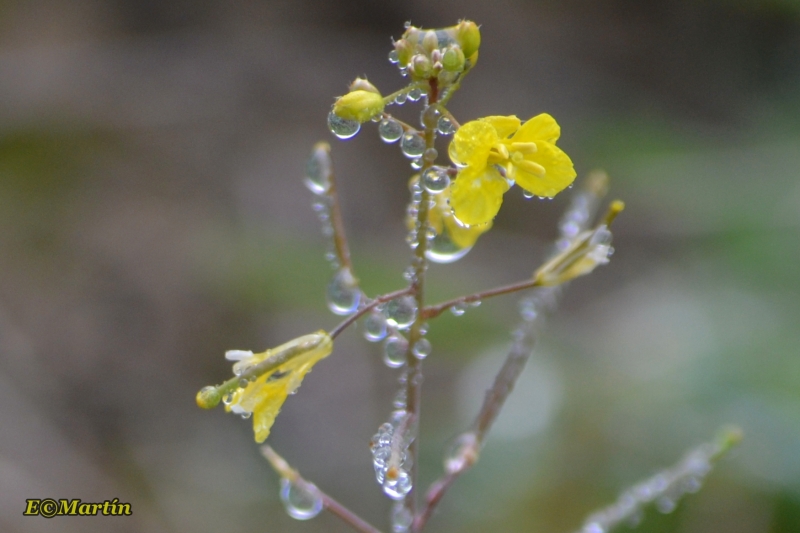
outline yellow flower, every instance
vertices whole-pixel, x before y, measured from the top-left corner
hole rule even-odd
[[[452,161],[461,168],[452,186],[451,205],[457,218],[464,223],[470,225],[489,222],[496,216],[502,202],[502,196],[510,187],[506,177],[530,193],[542,197],[552,197],[572,183],[576,175],[571,159],[555,144],[560,135],[560,127],[549,114],[540,114],[521,125],[517,116],[491,116],[466,123],[458,129],[449,147],[449,154]],[[504,178],[499,169],[506,171]]]
[[[237,361],[233,366],[234,374],[243,375],[250,368],[269,359],[283,357],[285,361],[247,384],[244,388],[238,388],[226,402],[226,411],[247,417],[252,415],[256,442],[263,442],[268,436],[274,420],[288,395],[293,393],[300,385],[304,377],[318,361],[328,356],[332,352],[333,343],[327,332],[321,331],[302,336],[275,348],[256,354],[248,351],[234,350],[226,353],[226,359]]]

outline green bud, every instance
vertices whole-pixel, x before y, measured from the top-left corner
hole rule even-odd
[[[429,58],[421,54],[417,54],[412,58],[411,69],[412,75],[416,78],[427,79],[432,74],[432,64]]]
[[[479,50],[481,39],[479,27],[474,22],[463,20],[456,27],[456,40],[460,45],[464,55],[468,59],[472,59],[472,56]]]
[[[454,46],[446,50],[442,58],[442,65],[446,71],[457,72],[463,71],[465,63],[465,56],[460,47]]]
[[[414,53],[414,47],[410,41],[404,38],[400,40],[395,42],[394,45],[398,55],[398,62],[401,67],[407,67],[409,64]]]
[[[435,31],[431,30],[427,30],[422,40],[422,47],[429,55],[434,49],[438,48],[438,38]]]
[[[361,89],[351,92],[339,98],[334,105],[333,112],[338,116],[347,120],[355,120],[362,123],[383,112],[385,104],[382,96],[377,93]]]
[[[212,409],[220,403],[222,396],[217,387],[213,386],[206,386],[197,393],[196,400],[198,406],[204,409]]]

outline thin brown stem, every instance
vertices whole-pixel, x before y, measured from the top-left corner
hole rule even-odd
[[[499,414],[508,396],[512,390],[528,359],[532,350],[533,342],[526,343],[522,338],[518,338],[514,343],[491,387],[486,393],[482,407],[472,425],[472,429],[466,433],[474,433],[474,449],[470,452],[476,454],[470,463],[465,462],[465,467],[461,469],[447,472],[432,484],[426,494],[426,504],[414,520],[414,531],[421,531],[445,494],[462,473],[466,471],[477,458],[478,453],[489,430]]]
[[[468,295],[458,297],[441,303],[425,307],[421,313],[424,319],[428,319],[436,317],[446,310],[458,305],[463,305],[481,301],[487,298],[500,295],[508,294],[539,286],[539,281],[533,279],[529,279],[523,281],[508,285],[498,287],[475,293]]]
[[[330,339],[335,339],[340,334],[362,316],[379,305],[408,294],[412,292],[412,288],[408,287],[403,289],[397,290],[377,297],[368,304],[361,308],[339,324],[329,333]]]
[[[333,240],[335,248],[335,252],[341,268],[346,268],[352,275],[353,271],[351,258],[342,217],[334,173],[331,164],[330,168],[329,181],[329,186],[326,192],[330,203],[330,220],[333,231]]]
[[[345,522],[355,530],[364,533],[381,533],[379,530],[367,522],[333,498],[308,481],[303,478],[296,469],[292,468],[285,459],[284,459],[268,445],[261,446],[262,455],[266,458],[275,471],[283,478],[287,479],[292,483],[303,488],[308,491],[312,491],[319,496],[322,502],[323,508],[335,515]]]

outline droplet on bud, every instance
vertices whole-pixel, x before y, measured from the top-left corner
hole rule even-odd
[[[281,488],[280,493],[280,497],[288,514],[292,517],[298,520],[308,520],[317,516],[321,511],[323,507],[323,501],[316,486],[305,481],[302,486],[283,477],[280,482]]]
[[[340,139],[348,139],[353,137],[359,132],[361,125],[358,121],[345,119],[337,115],[333,112],[330,112],[328,116],[328,125],[331,132]]]

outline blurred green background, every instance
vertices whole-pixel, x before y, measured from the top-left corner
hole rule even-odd
[[[248,421],[195,407],[194,392],[229,375],[226,349],[260,350],[339,321],[325,310],[324,288],[332,272],[323,258],[325,244],[301,178],[305,160],[316,140],[330,139],[358,273],[370,294],[399,288],[408,258],[402,221],[409,167],[397,148],[381,143],[371,123],[353,140],[338,143],[325,129],[328,107],[356,75],[365,75],[387,94],[403,83],[385,57],[407,19],[422,27],[447,26],[466,16],[482,25],[481,60],[450,106],[462,121],[490,114],[553,114],[562,125],[562,145],[582,174],[601,166],[612,176],[612,192],[629,206],[617,222],[612,263],[571,285],[482,455],[481,462],[458,482],[430,523],[430,531],[573,532],[591,510],[611,502],[619,491],[674,461],[725,423],[740,424],[747,438],[672,515],[649,512],[638,531],[650,533],[797,533],[800,523],[800,2],[789,0],[459,2],[98,0],[0,1],[0,530],[7,532],[343,532],[349,530],[325,513],[309,523],[294,522],[281,510],[276,476],[260,456]],[[333,356],[321,363],[284,407],[269,442],[309,479],[386,531],[389,504],[374,481],[367,442],[389,412],[397,374],[381,364],[378,346],[365,344],[358,330],[340,336]],[[444,316],[430,327],[434,353],[426,360],[420,466],[425,485],[441,471],[442,450],[475,413],[516,323],[515,298],[505,296],[458,317]],[[543,258],[567,199],[528,201],[512,190],[494,227],[459,264],[430,268],[431,297],[447,297],[525,278]],[[23,518],[26,497],[130,501],[132,518]],[[415,122],[417,110],[406,105],[398,114]]]

